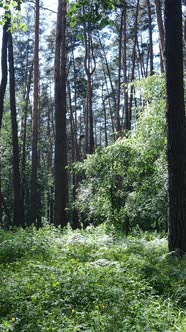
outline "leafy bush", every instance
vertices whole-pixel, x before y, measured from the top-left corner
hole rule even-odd
[[[114,144],[103,149],[97,150],[94,155],[88,155],[85,161],[74,166],[75,171],[81,173],[84,178],[78,189],[78,193],[76,206],[80,213],[81,221],[86,225],[90,223],[96,225],[103,222],[111,223],[127,232],[129,228],[138,225],[143,229],[155,229],[159,230],[164,228],[166,223],[167,195],[167,168],[165,155],[166,145],[165,97],[165,90],[163,77],[153,76],[136,83],[136,94],[140,92],[143,96],[143,108],[141,105],[136,111],[137,123],[129,138],[118,139]]]

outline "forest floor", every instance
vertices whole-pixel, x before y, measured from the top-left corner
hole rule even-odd
[[[121,332],[186,331],[186,258],[180,259],[168,254],[166,238],[148,233],[132,236],[125,238],[113,231],[108,232],[103,225],[97,228],[90,227],[85,231],[74,231],[67,229],[63,232],[50,228],[44,228],[38,231],[33,228],[26,230],[6,231],[0,230],[0,332],[14,331],[19,332],[55,332]]]

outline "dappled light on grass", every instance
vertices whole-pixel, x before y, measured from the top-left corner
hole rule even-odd
[[[36,232],[35,228],[26,231],[20,230],[13,232],[0,231],[0,261],[1,265],[0,274],[0,330],[21,332],[50,331],[62,332],[79,331],[103,332],[144,331],[183,331],[186,327],[185,310],[186,300],[185,292],[186,272],[185,259],[181,260],[170,257],[167,253],[167,242],[165,238],[158,237],[154,234],[148,233],[125,238],[115,232],[107,231],[106,226],[102,225],[97,228],[90,227],[84,231],[72,231],[69,227],[64,232],[51,228],[44,228]]]

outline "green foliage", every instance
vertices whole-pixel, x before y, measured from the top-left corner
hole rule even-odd
[[[186,327],[185,310],[185,286],[186,278],[185,259],[181,260],[174,258],[167,253],[167,242],[165,238],[156,237],[152,234],[147,233],[133,237],[123,238],[116,233],[106,231],[105,225],[95,228],[89,227],[84,231],[73,231],[69,228],[62,232],[51,228],[44,228],[37,231],[33,228],[26,230],[15,230],[11,232],[0,231],[0,321],[0,331],[5,332],[33,332],[37,331],[52,332],[88,331],[92,332],[155,331],[184,331]]]
[[[165,155],[166,145],[165,97],[165,90],[163,77],[158,76],[153,76],[141,81],[135,83],[136,96],[143,95],[143,105],[136,110],[136,124],[129,138],[118,139],[114,144],[101,150],[97,150],[94,155],[89,155],[83,163],[79,163],[74,166],[75,170],[83,175],[84,179],[80,185],[76,205],[80,213],[82,222],[86,224],[91,223],[96,224],[106,221],[128,231],[128,227],[139,225],[143,229],[160,229],[164,228],[166,220],[167,198],[167,168]]]
[[[100,29],[105,28],[103,27],[108,26],[113,23],[112,22],[108,15],[110,11],[112,11],[114,8],[112,1],[104,1],[96,0],[92,1],[91,5],[90,7],[90,2],[86,0],[77,0],[79,1],[75,1],[69,2],[68,7],[68,16],[70,23],[70,27],[73,28],[78,24],[88,22],[90,22],[95,26]],[[84,13],[82,13],[82,8],[86,9]]]

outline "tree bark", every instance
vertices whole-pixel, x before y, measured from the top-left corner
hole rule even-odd
[[[25,207],[25,196],[26,188],[28,187],[27,183],[26,170],[26,153],[27,133],[27,126],[28,114],[29,102],[31,83],[33,71],[33,64],[32,67],[31,67],[28,79],[28,82],[26,82],[26,87],[24,95],[25,100],[23,101],[25,102],[24,109],[24,113],[22,123],[22,157],[21,164],[22,184],[22,198],[23,204]],[[26,212],[25,214],[25,222],[26,220]]]
[[[154,73],[153,55],[153,46],[152,29],[152,20],[151,7],[150,0],[147,0],[148,19],[149,31],[149,48],[150,64],[150,75],[152,76]]]
[[[66,0],[58,0],[58,9],[57,20],[56,37],[55,60],[55,126],[56,130],[55,145],[55,211],[54,222],[55,226],[59,226],[64,227],[67,223],[66,213],[67,199],[67,174],[66,167],[67,163],[66,140]]]
[[[181,0],[174,1],[170,0],[165,0],[165,46],[166,68],[166,80],[167,102],[167,121],[168,131],[167,135],[168,141],[167,153],[168,155],[168,187],[169,207],[168,222],[169,236],[168,240],[169,246],[169,251],[173,251],[177,249],[186,253],[186,152],[185,129],[184,87],[183,84],[183,55],[182,32],[182,15]]]
[[[2,78],[1,76],[0,94],[0,130],[1,130],[3,114],[4,106],[4,99],[6,90],[7,82],[7,56],[8,38],[8,31],[7,31],[10,24],[11,23],[7,21],[3,27],[2,45],[1,58],[1,72]]]
[[[165,37],[163,21],[162,17],[161,2],[160,0],[155,0],[155,5],[157,21],[159,34],[160,44],[160,63],[162,63],[161,68],[161,70],[162,74],[165,70],[165,60],[164,55],[165,45],[165,41],[164,39]]]
[[[129,114],[128,95],[128,91],[127,82],[128,84],[127,75],[127,32],[126,34],[127,26],[127,5],[125,0],[124,4],[123,21],[123,61],[123,66],[124,84],[124,129],[129,130],[130,128]]]
[[[24,208],[22,200],[22,195],[20,171],[19,145],[18,140],[18,131],[17,120],[16,109],[15,88],[15,84],[14,61],[12,35],[10,31],[8,33],[8,50],[9,70],[10,92],[10,105],[11,115],[12,135],[13,157],[13,175],[14,197],[14,225],[19,226],[24,226]]]
[[[39,200],[40,200],[39,188],[38,179],[39,157],[38,147],[39,131],[39,0],[36,0],[35,5],[35,35],[34,58],[34,99],[33,110],[32,123],[33,121],[32,128],[32,163],[31,186],[31,203],[30,220],[30,224],[34,224],[35,226],[40,227],[41,225],[41,220],[39,208],[40,204]]]
[[[135,77],[135,73],[136,55],[137,38],[138,30],[138,25],[139,7],[139,0],[137,0],[136,11],[135,17],[134,34],[133,50],[132,53],[132,63],[131,78],[131,82],[133,82]],[[131,129],[132,111],[133,96],[134,90],[134,86],[132,85],[131,84],[130,93],[129,107],[128,112],[128,127],[129,131]]]
[[[87,119],[86,124],[86,142],[89,144],[86,144],[86,153],[92,154],[94,151],[94,132],[93,125],[94,121],[93,120],[92,99],[93,90],[92,83],[92,79],[95,69],[96,65],[94,56],[93,51],[92,39],[91,30],[91,25],[92,25],[91,21],[87,21],[87,25],[85,21],[83,25],[84,38],[85,48],[84,65],[85,71],[87,78],[87,90],[86,111],[85,109],[86,114],[85,114]],[[85,6],[83,6],[83,15],[86,15],[85,8]],[[92,3],[91,6],[91,11],[92,9]]]

